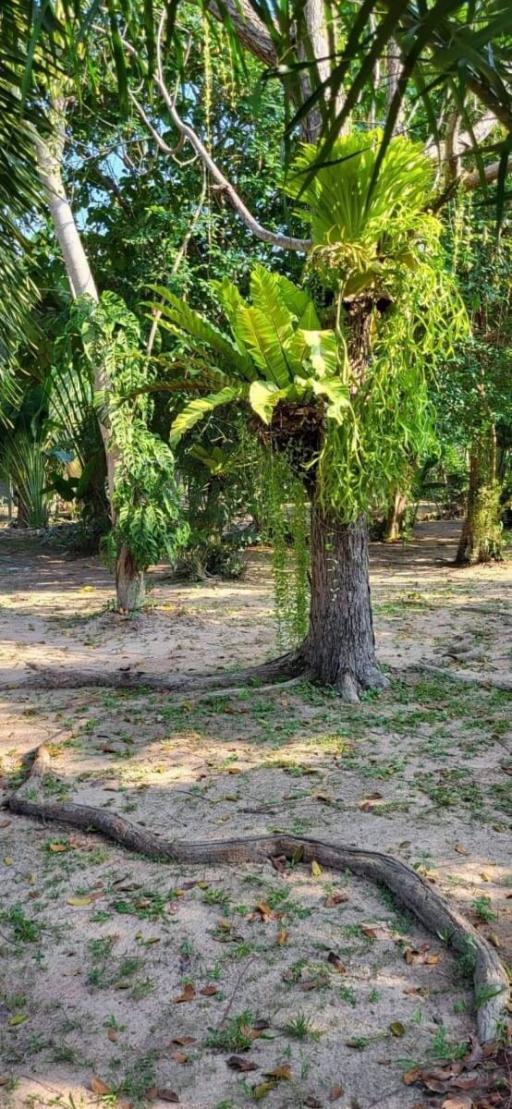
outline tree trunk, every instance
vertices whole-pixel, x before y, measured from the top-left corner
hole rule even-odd
[[[345,700],[357,701],[360,691],[370,688],[385,688],[388,682],[379,670],[376,660],[369,578],[368,529],[366,519],[362,516],[354,523],[341,523],[331,511],[322,506],[318,495],[312,504],[311,525],[311,581],[310,626],[302,651],[306,669],[322,684],[335,687]]]
[[[64,124],[65,108],[64,101],[55,100],[53,112],[55,127],[51,143],[47,143],[38,138],[36,142],[39,175],[45,190],[57,240],[59,244],[73,297],[89,296],[96,304],[99,299],[94,277],[65,191],[61,169],[65,138]],[[144,594],[143,574],[133,567],[133,561],[126,550],[122,549],[116,562],[116,586],[118,607],[124,611],[133,606],[127,602],[132,598],[138,602],[132,607],[139,608]],[[115,524],[115,511],[113,505],[115,482],[116,456],[111,444],[111,434],[108,425],[100,421],[100,429],[105,451],[111,520]],[[94,392],[108,397],[108,382],[104,366],[99,366],[95,371]]]
[[[127,547],[123,546],[116,562],[116,585],[117,601],[120,611],[125,612],[137,611],[143,606],[145,599],[145,582],[144,573],[135,567],[132,556]]]
[[[385,524],[383,537],[383,541],[387,543],[397,542],[401,537],[401,532],[404,516],[407,506],[407,499],[401,492],[397,490],[390,505]]]
[[[493,425],[476,437],[471,447],[469,463],[469,484],[466,513],[455,561],[457,565],[470,565],[502,559],[502,536],[500,496],[501,490],[500,484],[496,477],[496,431]]]

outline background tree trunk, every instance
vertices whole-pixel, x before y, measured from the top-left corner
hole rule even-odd
[[[405,513],[407,506],[407,499],[404,494],[397,490],[394,495],[388,511],[385,523],[383,537],[383,541],[389,543],[398,541],[401,537],[401,531]]]
[[[502,547],[501,507],[500,502],[501,487],[496,475],[496,430],[494,425],[490,425],[475,438],[470,451],[469,466],[469,484],[466,513],[455,562],[459,565],[483,563],[501,559]]]
[[[144,573],[135,567],[131,554],[124,545],[116,562],[116,589],[118,608],[124,612],[136,611],[143,605],[145,598],[145,582]]]
[[[54,107],[55,130],[50,142],[36,141],[39,175],[46,194],[57,240],[59,244],[73,297],[88,296],[97,304],[99,299],[95,280],[64,187],[61,168],[65,141],[64,120],[65,109],[63,101],[55,100]],[[116,589],[118,607],[124,610],[141,606],[145,594],[143,574],[134,568],[130,553],[124,546],[120,552],[116,565]],[[111,445],[111,435],[108,425],[100,421],[100,427],[106,459],[111,522],[115,525],[115,512],[113,502],[115,482],[116,457]],[[108,396],[108,382],[103,365],[95,368],[94,391]],[[132,599],[136,602],[133,606],[124,602]]]
[[[311,583],[310,626],[303,648],[306,669],[322,684],[334,686],[346,700],[357,701],[360,691],[369,688],[383,688],[389,683],[379,671],[376,660],[369,578],[368,529],[366,519],[362,516],[354,523],[342,524],[330,510],[322,506],[317,494],[312,506],[311,525]]]

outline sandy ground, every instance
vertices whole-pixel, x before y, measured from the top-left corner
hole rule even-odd
[[[13,533],[0,533],[0,680],[21,686],[0,692],[0,788],[16,785],[23,756],[43,740],[49,743],[56,771],[45,787],[48,793],[114,809],[168,837],[199,839],[282,830],[390,851],[416,867],[460,906],[512,963],[512,876],[509,868],[512,819],[512,726],[509,695],[410,671],[411,663],[423,661],[474,675],[511,674],[512,563],[461,571],[451,566],[458,524],[421,524],[411,544],[372,551],[372,581],[380,659],[395,670],[390,692],[349,707],[309,686],[178,706],[171,696],[88,689],[40,693],[21,688],[28,663],[189,672],[267,658],[274,647],[270,574],[266,553],[252,552],[244,581],[173,584],[164,566],[152,574],[151,608],[134,621],[108,611],[112,593],[109,576],[95,559],[72,560]],[[379,889],[347,875],[308,870],[299,863],[280,874],[268,865],[240,868],[179,868],[145,861],[94,837],[0,813],[0,1104],[5,1109],[142,1105],[147,1098],[158,1109],[174,1100],[191,1109],[229,1109],[262,1100],[270,1109],[335,1104],[345,1109],[443,1104],[402,1081],[413,1065],[460,1056],[475,1025],[471,985],[440,939],[428,935]],[[236,1072],[227,1063],[233,1054],[255,1068]]]

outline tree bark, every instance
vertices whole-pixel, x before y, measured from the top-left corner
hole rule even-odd
[[[61,170],[65,139],[64,122],[65,106],[63,101],[55,100],[53,107],[55,126],[51,142],[47,143],[37,137],[36,145],[39,175],[45,191],[56,237],[59,244],[72,294],[75,299],[86,295],[98,304],[99,298],[95,281],[65,189]],[[116,562],[116,588],[118,605],[123,611],[132,606],[124,603],[132,598],[136,600],[144,595],[143,575],[134,569],[129,551],[123,546]],[[111,433],[107,423],[99,423],[106,459],[111,521],[115,524],[115,512],[113,502],[115,483],[116,456],[111,443]],[[108,382],[104,366],[95,367],[94,392],[108,396]],[[143,601],[139,600],[134,607],[138,608]]]
[[[143,606],[145,599],[145,580],[144,573],[136,568],[131,554],[127,548],[123,546],[116,562],[116,588],[118,609],[123,612],[130,612],[138,610]]]
[[[457,565],[472,565],[502,559],[502,539],[500,495],[501,489],[496,474],[496,430],[493,424],[477,436],[471,446],[469,462],[469,484],[466,513],[455,561]]]
[[[398,489],[394,495],[386,518],[383,537],[383,541],[387,543],[397,542],[401,536],[401,532],[405,511],[407,507],[407,499]]]
[[[376,659],[369,577],[368,529],[366,519],[362,516],[354,523],[341,523],[332,511],[323,507],[317,494],[312,506],[311,523],[311,581],[310,626],[302,651],[305,664],[312,677],[324,685],[333,686],[346,701],[357,701],[361,691],[370,688],[384,688],[389,683],[379,670]]]

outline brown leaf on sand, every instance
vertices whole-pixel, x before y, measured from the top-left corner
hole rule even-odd
[[[189,1002],[195,999],[195,987],[191,984],[187,984],[180,995],[178,995],[172,999],[174,1003],[182,1003]]]
[[[325,898],[323,903],[325,907],[329,908],[337,906],[339,904],[347,902],[350,899],[347,893],[340,891],[336,891]]]
[[[99,1096],[103,1096],[111,1093],[110,1087],[99,1077],[94,1076],[90,1079],[89,1086],[91,1091]]]
[[[181,1046],[186,1046],[196,1042],[196,1038],[188,1035],[178,1036],[173,1038],[172,1043]]]
[[[219,987],[212,985],[207,985],[200,989],[200,993],[204,996],[215,996],[219,991]]]
[[[442,1101],[442,1109],[472,1109],[474,1103],[471,1098],[461,1097],[456,1096],[451,1098],[451,1096]]]
[[[256,904],[256,913],[259,917],[263,923],[267,923],[272,920],[276,919],[276,915],[272,909],[266,901],[262,901]]]
[[[405,948],[403,956],[406,962],[410,965],[437,965],[442,959],[442,954],[430,952],[428,947],[431,945],[425,943],[418,948],[409,947]]]
[[[285,945],[289,937],[289,933],[284,929],[278,931],[276,938],[276,942],[278,946]]]
[[[370,812],[375,805],[375,803],[380,801],[383,799],[383,795],[380,792],[376,791],[371,794],[364,796],[358,803],[358,808],[363,812]]]
[[[345,974],[347,970],[346,966],[338,955],[334,952],[330,951],[327,957],[328,962],[337,972],[341,974]]]
[[[310,1095],[304,1099],[303,1105],[309,1109],[322,1109],[322,1105],[321,1101],[314,1096]]]
[[[273,867],[277,872],[282,874],[286,872],[287,868],[287,861],[286,856],[271,856],[271,863]]]
[[[171,1057],[175,1062],[179,1064],[183,1064],[187,1063],[188,1059],[188,1055],[184,1052],[180,1051],[175,1051],[171,1053]]]
[[[257,1070],[258,1068],[256,1064],[250,1060],[236,1055],[231,1055],[226,1061],[228,1067],[233,1070],[243,1073],[248,1073]]]
[[[329,1103],[333,1103],[339,1100],[343,1097],[344,1090],[341,1084],[337,1084],[332,1086],[329,1092],[328,1099]]]
[[[156,1093],[156,1098],[166,1102],[176,1104],[180,1104],[180,1099],[178,1094],[174,1091],[167,1088],[157,1088]]]
[[[266,1078],[278,1081],[289,1081],[291,1078],[291,1067],[286,1064],[276,1066],[271,1072],[265,1072],[265,1076]]]

